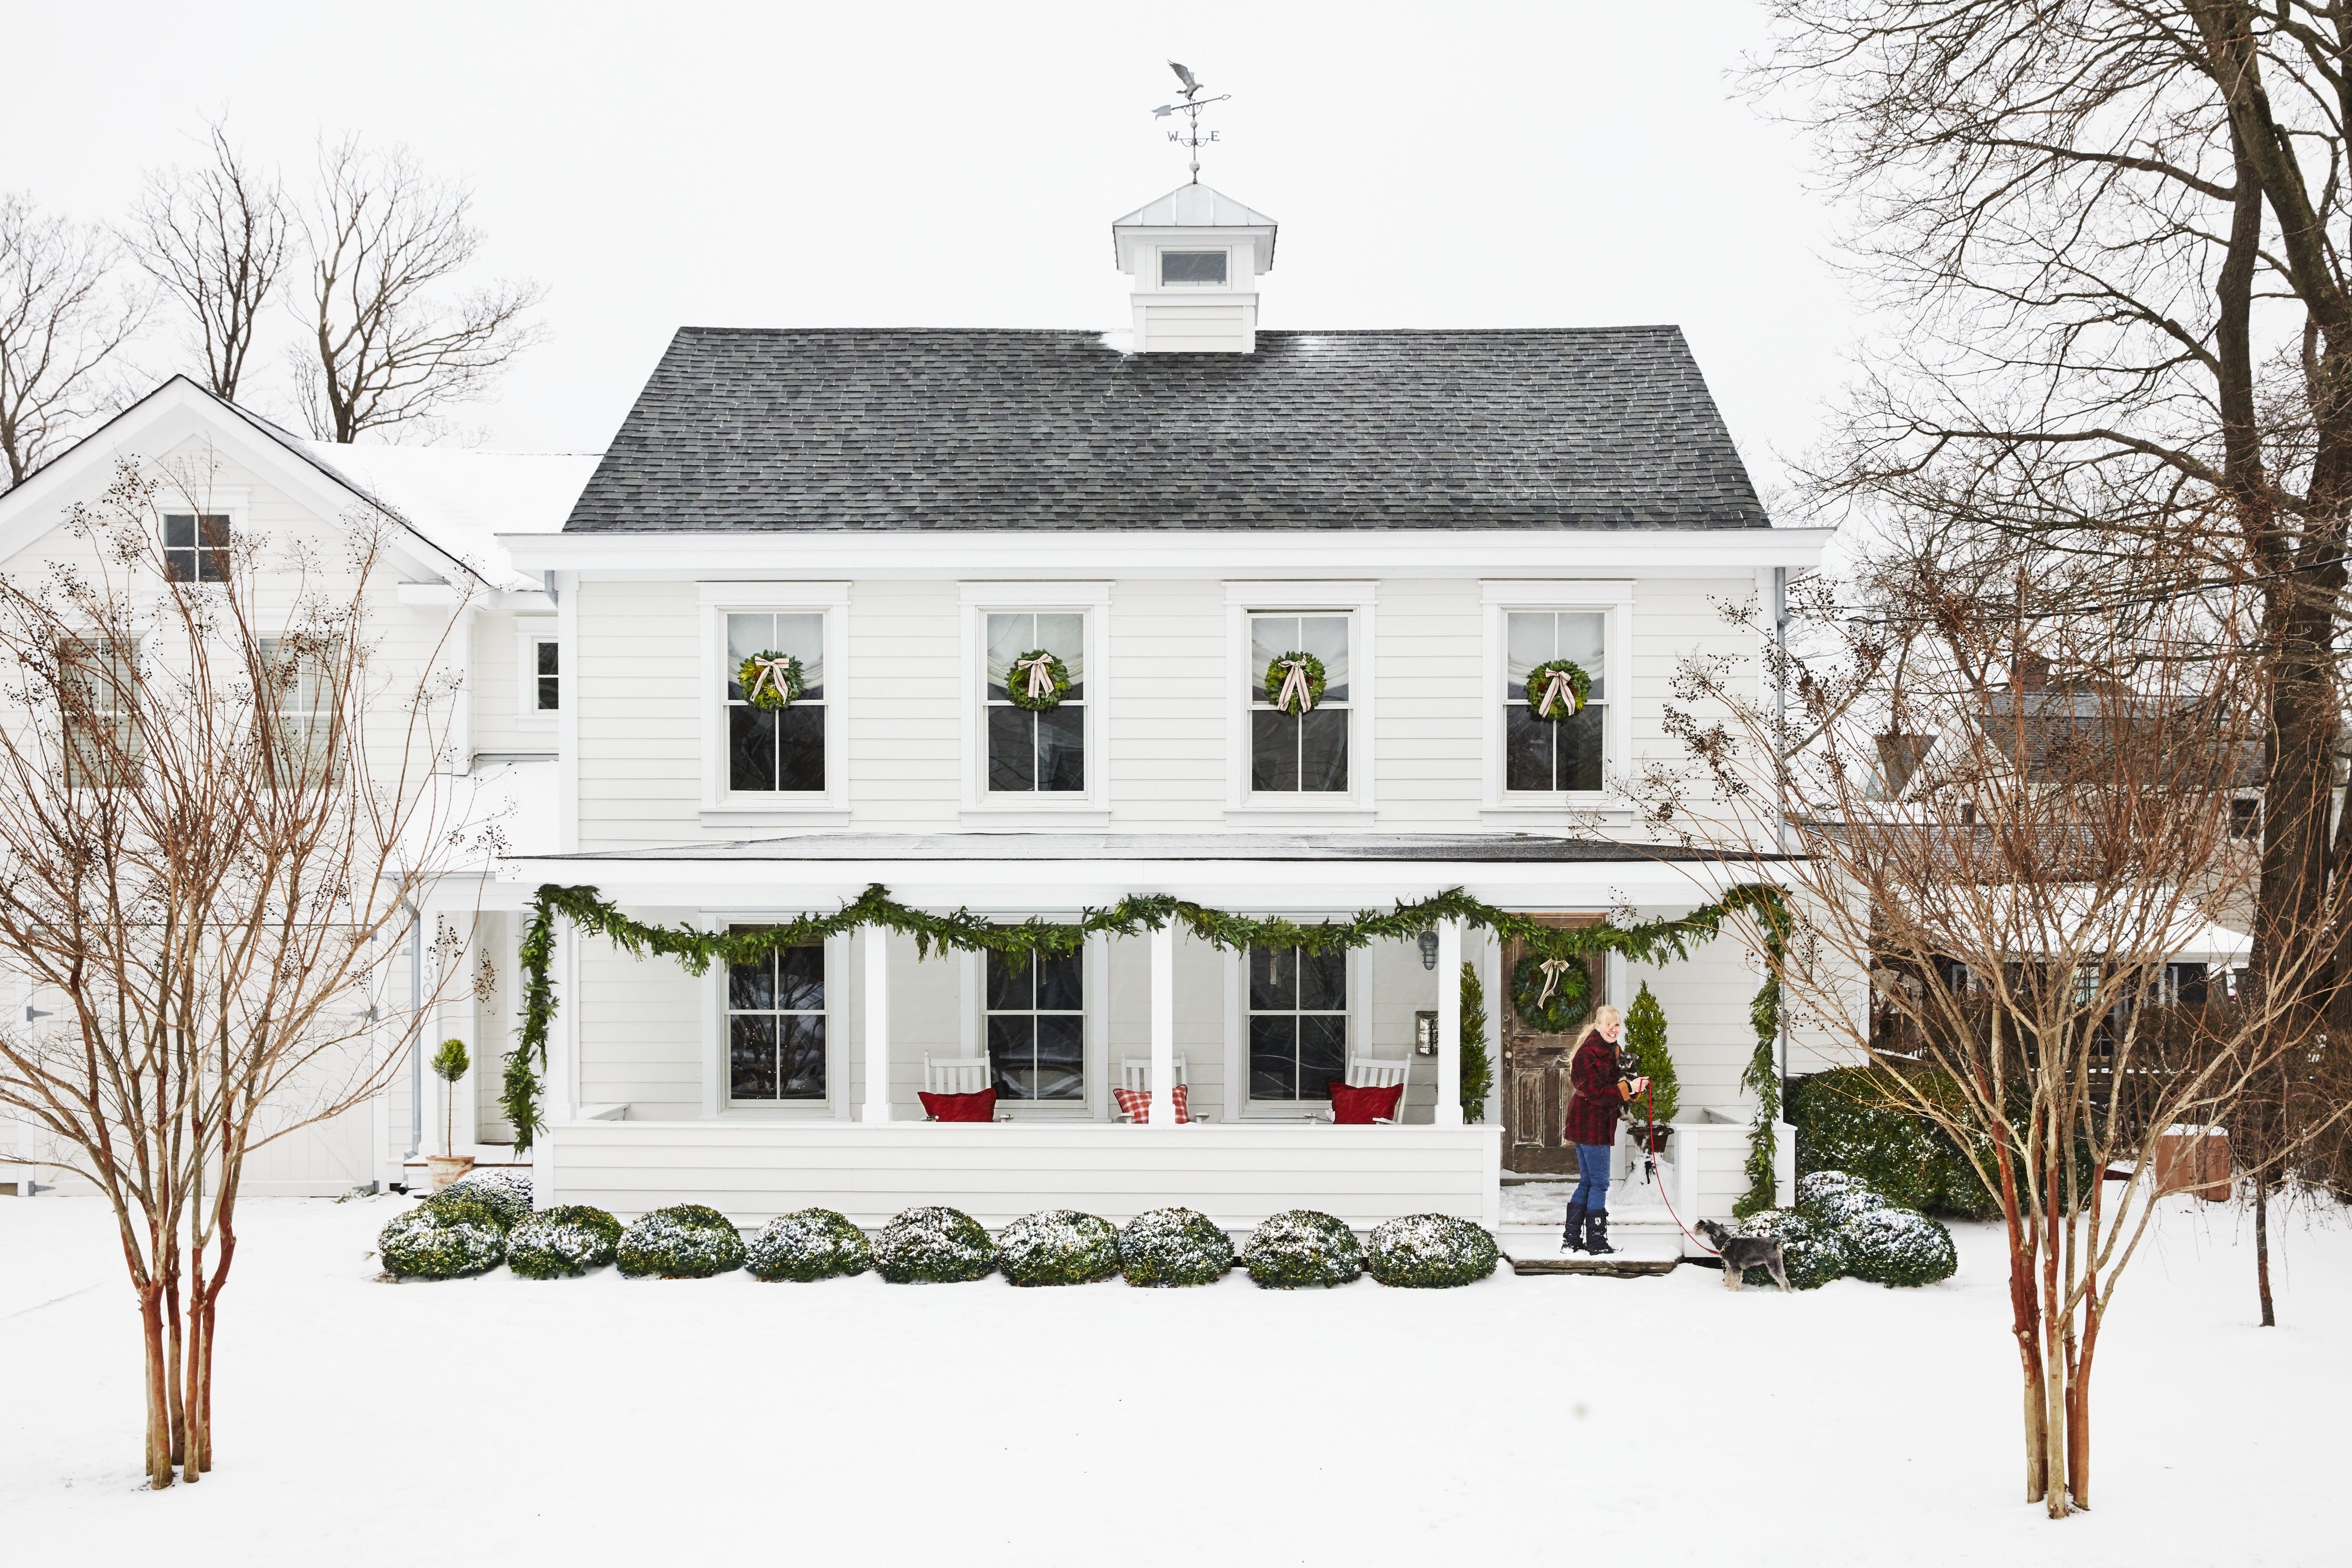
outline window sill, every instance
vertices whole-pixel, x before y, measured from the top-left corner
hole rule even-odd
[[[1375,826],[1376,815],[1374,809],[1346,799],[1328,805],[1275,805],[1258,803],[1226,809],[1223,816],[1228,825],[1268,827],[1289,826],[1367,827]]]
[[[963,808],[960,815],[961,825],[967,827],[1108,828],[1112,815],[1108,807],[1076,805],[1069,805],[1011,804],[1007,802]]]
[[[764,807],[736,806],[703,809],[698,815],[702,826],[711,827],[781,826],[848,826],[851,815],[848,809],[821,803],[806,805],[782,805]]]

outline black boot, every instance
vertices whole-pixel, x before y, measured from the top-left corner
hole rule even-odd
[[[1563,1251],[1579,1251],[1584,1249],[1583,1230],[1588,1210],[1585,1205],[1571,1204],[1567,1206],[1561,1247]]]
[[[1618,1250],[1610,1245],[1607,1237],[1607,1217],[1605,1210],[1594,1209],[1588,1212],[1585,1218],[1585,1237],[1583,1250],[1593,1255],[1612,1254]]]

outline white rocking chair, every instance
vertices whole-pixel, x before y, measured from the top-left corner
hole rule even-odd
[[[1121,1088],[1135,1092],[1149,1092],[1151,1089],[1151,1060],[1150,1057],[1128,1056],[1121,1058]],[[1186,1058],[1179,1053],[1172,1059],[1172,1074],[1175,1085],[1189,1088]],[[1201,1123],[1209,1119],[1187,1106],[1187,1121]],[[1114,1110],[1118,1121],[1132,1121],[1125,1112]]]
[[[1412,1056],[1399,1058],[1356,1058],[1348,1063],[1343,1080],[1349,1087],[1379,1089],[1396,1088],[1401,1089],[1394,1117],[1375,1118],[1376,1125],[1402,1124],[1408,1095]],[[1318,1114],[1318,1120],[1326,1122],[1334,1121],[1336,1112],[1326,1110]]]
[[[935,1058],[928,1052],[923,1055],[924,1092],[939,1094],[958,1094],[975,1093],[992,1087],[993,1080],[993,1065],[987,1057],[958,1058]],[[1000,1109],[993,1119],[1000,1122],[1011,1121],[1008,1114]]]

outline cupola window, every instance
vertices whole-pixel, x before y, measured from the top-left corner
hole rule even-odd
[[[1197,286],[1223,287],[1227,281],[1227,251],[1218,250],[1162,250],[1160,254],[1160,286]]]

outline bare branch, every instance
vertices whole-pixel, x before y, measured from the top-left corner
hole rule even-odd
[[[225,120],[207,125],[211,163],[204,168],[150,171],[122,237],[132,255],[192,321],[209,389],[225,399],[236,399],[260,320],[287,260],[290,220],[282,187],[275,175],[263,176],[248,167],[227,136]]]

